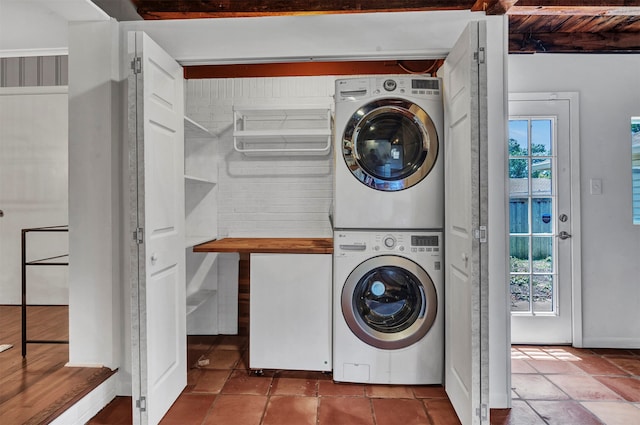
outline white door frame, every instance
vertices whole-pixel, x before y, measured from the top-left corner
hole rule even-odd
[[[583,347],[582,323],[581,242],[580,197],[580,171],[579,116],[579,92],[538,92],[536,93],[509,93],[509,101],[546,101],[565,100],[569,101],[570,155],[571,177],[571,187],[570,191],[571,199],[570,207],[571,211],[571,266],[572,278],[571,285],[572,293],[571,297],[572,309],[571,315],[572,325],[572,346],[577,347]],[[506,234],[509,235],[509,220],[505,222]],[[506,193],[505,204],[508,209],[509,197]],[[506,291],[508,297],[510,292]],[[507,337],[510,339],[510,333]]]

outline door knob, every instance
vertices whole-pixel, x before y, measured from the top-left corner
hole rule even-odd
[[[4,216],[4,211],[2,210],[0,210],[0,218]]]
[[[571,238],[571,234],[565,231],[562,231],[556,236],[563,240],[570,238]]]
[[[153,253],[150,258],[151,262],[152,265],[156,263],[158,259],[158,255],[155,253]]]

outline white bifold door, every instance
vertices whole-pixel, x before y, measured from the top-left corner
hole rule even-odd
[[[445,289],[446,308],[445,317],[445,389],[463,425],[489,423],[488,395],[488,302],[486,228],[487,218],[487,121],[486,26],[485,22],[470,22],[447,57],[439,75],[443,77],[445,117]]]
[[[158,424],[186,385],[186,321],[184,199],[184,87],[182,67],[146,35],[141,32],[129,33],[129,57],[132,65],[129,80],[129,118],[132,207],[131,220],[133,233],[132,254],[132,371],[134,424]]]

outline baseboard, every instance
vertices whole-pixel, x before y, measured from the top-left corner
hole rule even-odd
[[[608,337],[600,338],[591,338],[583,336],[583,348],[603,348],[626,349],[640,349],[640,339],[636,338],[620,338],[616,337],[606,338]]]
[[[84,425],[109,403],[116,397],[116,387],[118,376],[118,372],[116,372],[100,385],[93,390],[63,413],[50,423],[50,425]]]

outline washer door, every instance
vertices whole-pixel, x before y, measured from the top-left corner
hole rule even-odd
[[[435,164],[438,153],[438,136],[433,122],[426,112],[415,103],[402,99],[390,98],[375,101],[367,104],[356,110],[347,123],[343,135],[343,156],[348,168],[357,179],[369,187],[383,191],[399,191],[410,187],[418,183],[427,176]]]
[[[341,299],[342,313],[347,324],[353,333],[362,341],[372,346],[383,349],[398,349],[412,345],[426,335],[435,320],[437,312],[437,294],[431,278],[418,264],[406,258],[392,255],[384,255],[369,259],[357,266],[349,276],[343,287]]]

